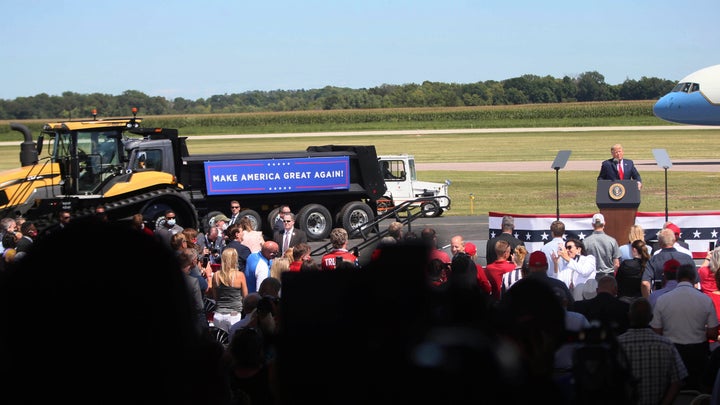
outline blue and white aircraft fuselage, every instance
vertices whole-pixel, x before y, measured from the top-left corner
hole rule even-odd
[[[704,68],[690,74],[679,81],[672,91],[659,99],[653,107],[653,113],[657,117],[670,122],[695,125],[720,125],[720,64]]]

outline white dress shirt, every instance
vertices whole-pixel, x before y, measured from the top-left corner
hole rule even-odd
[[[576,288],[584,284],[587,280],[596,276],[596,261],[594,256],[590,255],[578,255],[573,259],[566,261],[561,257],[558,261],[558,265],[559,269],[557,277],[562,281],[570,288],[571,283]]]

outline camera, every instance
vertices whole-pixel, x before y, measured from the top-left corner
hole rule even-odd
[[[257,310],[260,315],[270,314],[275,315],[275,311],[280,299],[277,297],[267,295],[262,297],[258,303]]]

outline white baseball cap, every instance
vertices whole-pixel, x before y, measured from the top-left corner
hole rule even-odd
[[[592,224],[605,224],[605,219],[602,213],[597,213],[593,215],[592,220]]]

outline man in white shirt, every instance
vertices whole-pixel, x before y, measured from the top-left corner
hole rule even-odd
[[[551,235],[553,239],[544,245],[540,250],[546,255],[548,264],[547,275],[550,277],[557,278],[557,273],[552,255],[557,255],[558,249],[562,248],[565,242],[563,238],[565,231],[565,224],[561,221],[557,220],[552,222],[550,229]]]

